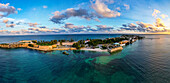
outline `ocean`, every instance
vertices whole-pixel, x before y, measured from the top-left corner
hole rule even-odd
[[[111,54],[107,52],[102,52],[80,51],[67,51],[68,55],[61,54],[64,51],[55,51],[46,53],[34,50],[24,48],[12,49],[0,49],[0,83],[169,83],[170,81],[170,50],[169,52],[170,46],[170,35],[140,35],[146,37],[146,39],[136,41],[136,42],[122,48],[125,48],[121,51]],[[5,43],[16,42],[22,40],[45,40],[47,41],[56,39],[57,40],[64,39],[68,40],[73,39],[77,41],[84,39],[102,39],[122,36],[117,34],[88,34],[78,35],[71,34],[73,35],[42,35],[20,36],[0,36],[0,43]],[[156,39],[149,39],[154,38]]]

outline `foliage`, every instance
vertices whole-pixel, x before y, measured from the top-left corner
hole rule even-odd
[[[37,44],[38,45],[46,46],[51,45],[57,44],[57,40],[53,40],[49,41],[38,41]]]
[[[80,49],[81,47],[79,43],[74,43],[73,46],[74,47],[77,49]]]
[[[33,43],[37,43],[37,40],[32,40]]]
[[[5,43],[0,44],[3,45],[10,45],[6,43]]]
[[[88,46],[93,47],[95,47],[99,44],[111,44],[125,40],[129,40],[133,38],[134,39],[140,39],[144,38],[137,35],[122,35],[121,37],[111,38],[103,39],[105,40],[99,39],[91,39],[89,40],[91,41],[87,42]],[[77,42],[81,47],[81,44],[85,45],[84,44],[84,40],[81,40]]]
[[[73,38],[72,40],[71,38],[70,42],[74,42]]]
[[[83,43],[81,46],[82,48],[86,46],[84,45]]]
[[[102,46],[102,49],[107,49],[107,46],[103,45],[105,46]]]
[[[60,45],[62,45],[62,41],[60,41]]]
[[[34,47],[34,45],[32,44],[28,44],[29,47]]]

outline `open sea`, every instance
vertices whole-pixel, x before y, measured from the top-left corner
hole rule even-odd
[[[0,83],[170,83],[170,35],[141,35],[146,37],[146,39],[139,40],[132,44],[127,46],[125,46],[123,50],[112,54],[105,52],[78,51],[67,51],[68,55],[61,54],[64,51],[55,51],[46,53],[34,50],[22,48],[14,49],[0,49]],[[58,40],[65,39],[70,40],[71,38],[75,40],[90,39],[103,39],[113,37],[118,37],[122,35],[110,34],[85,34],[83,35],[45,35],[23,36],[0,36],[0,43],[5,43],[16,42],[22,40],[54,40],[54,39]],[[157,39],[148,39],[150,38],[159,38]]]

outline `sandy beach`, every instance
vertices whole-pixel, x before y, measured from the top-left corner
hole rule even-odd
[[[91,51],[102,52],[108,52],[107,48],[106,50],[103,50],[99,48],[92,49],[88,48],[83,48],[79,50]]]

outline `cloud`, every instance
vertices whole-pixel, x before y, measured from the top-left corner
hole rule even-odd
[[[11,14],[17,13],[16,9],[14,9],[16,8],[12,6],[8,6],[11,5],[9,3],[5,4],[0,3],[0,13],[1,11],[0,16],[1,17],[5,17]],[[2,13],[3,14],[1,14],[1,13]]]
[[[75,26],[75,25],[70,23],[66,23],[64,26],[64,28],[69,29],[78,29],[82,28],[82,29],[86,28],[86,27],[82,25],[83,26]]]
[[[142,22],[136,22],[137,25],[136,25],[132,23],[128,24],[129,25],[123,24],[122,26],[124,27],[120,27],[121,30],[120,31],[126,30],[124,31],[128,30],[126,31],[131,31],[146,32],[161,32],[170,31],[170,29],[168,28],[166,28],[165,24],[163,22],[160,18],[157,18],[155,23],[151,24]]]
[[[9,31],[7,30],[0,30],[0,33],[3,33]]]
[[[97,13],[103,17],[108,18],[117,17],[121,15],[121,13],[120,12],[109,9],[108,7],[103,1],[99,0],[95,0],[93,1],[89,1],[91,2],[91,6]]]
[[[98,31],[110,31],[114,29],[115,28],[105,25],[96,25]]]
[[[12,27],[10,28],[19,27],[25,27],[21,25],[24,24],[25,24],[25,20],[23,19],[16,19],[4,17],[5,18],[0,19],[0,21],[3,21],[1,22],[5,24],[4,28],[5,27]]]
[[[97,28],[92,28],[91,26],[87,26],[81,25],[82,26],[77,26],[71,23],[67,23],[62,27],[66,29],[66,31],[70,33],[71,32],[100,32],[113,31],[114,28],[106,25],[96,25]]]
[[[36,26],[41,24],[36,23],[29,23],[27,24],[31,27],[38,27]]]
[[[117,7],[116,10],[120,11],[121,10],[120,7]]]
[[[5,24],[9,22],[9,21],[10,20],[7,19],[3,20],[3,24],[4,22]]]
[[[73,24],[69,23],[67,23],[63,26],[66,30],[67,28],[69,32],[79,32],[86,31],[87,28],[92,28],[89,26],[82,26],[84,25],[80,26],[77,26]]]
[[[43,8],[48,8],[48,6],[44,5]]]
[[[86,28],[86,31],[89,32],[94,32],[99,31],[97,29],[89,27],[90,28]]]
[[[158,10],[154,9],[154,12],[152,14],[153,17],[157,17],[157,14],[162,13]]]
[[[8,31],[8,33],[13,34],[20,34],[20,31]]]
[[[137,26],[135,24],[131,23],[127,25],[129,26],[127,27],[133,28],[137,28]]]
[[[23,10],[21,8],[17,8],[18,12],[19,11]]]
[[[24,30],[26,29],[21,29],[21,33],[36,33],[34,31]]]
[[[133,23],[128,23],[130,24],[125,24],[121,25],[124,26],[119,29],[123,30],[133,30],[134,31],[138,29],[138,27]]]
[[[84,2],[83,4],[82,4],[77,7],[79,8],[69,8],[65,10],[61,11],[56,11],[54,12],[52,17],[50,18],[50,22],[51,21],[57,24],[63,24],[64,22],[64,20],[66,20],[72,17],[76,17],[83,18],[87,20],[94,20],[100,22],[100,20],[98,19],[103,18],[113,18],[118,17],[122,14],[121,13],[117,11],[120,11],[120,7],[118,7],[115,9],[110,9],[108,6],[108,4],[111,4],[115,2],[112,0],[90,0],[90,8],[86,6]],[[85,8],[84,6],[81,5],[85,5]]]
[[[56,29],[43,28],[28,28],[28,30],[35,31],[39,33],[49,33],[50,32],[55,33],[59,33],[60,31]]]
[[[36,9],[37,8],[33,8],[34,12]]]
[[[135,23],[139,25],[139,27],[144,28],[153,27],[153,25],[148,23],[141,22],[137,22]]]
[[[168,15],[162,14],[160,15],[163,19],[168,17]]]
[[[109,4],[113,4],[114,2],[114,0],[102,0],[100,1],[107,2]]]
[[[156,21],[155,26],[158,27],[165,27],[165,25],[160,18],[157,18]]]
[[[95,19],[95,14],[88,12],[88,10],[79,8],[79,9],[70,8],[66,10],[61,12],[57,11],[53,13],[55,15],[51,17],[50,20],[55,23],[62,24],[60,23],[65,23],[63,21],[71,17],[78,17],[83,18],[89,20],[93,19],[94,17]]]
[[[130,6],[126,4],[124,4],[124,5],[127,11],[128,10],[130,9]]]
[[[6,27],[10,27],[12,28],[17,25],[15,24],[6,24]]]
[[[45,26],[41,26],[38,28],[48,28]]]

